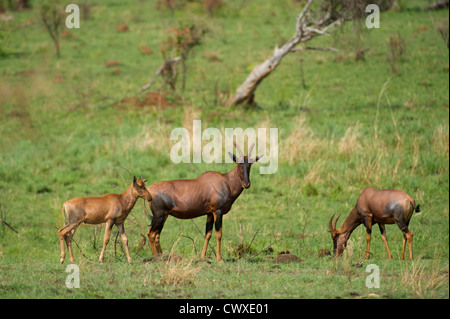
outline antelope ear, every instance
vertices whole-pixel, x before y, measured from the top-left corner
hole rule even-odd
[[[144,183],[147,182],[147,179],[144,179],[143,181]]]
[[[259,161],[264,155],[263,153],[262,155],[260,155],[256,156],[256,157],[254,161],[255,163]]]
[[[329,231],[333,236],[337,236],[336,235],[338,236],[342,234],[341,233],[339,230],[334,230],[333,231]]]
[[[235,154],[228,152],[229,155],[234,162],[237,163],[237,159],[235,155]]]
[[[136,182],[137,180],[135,176],[133,176],[133,185],[136,186]]]

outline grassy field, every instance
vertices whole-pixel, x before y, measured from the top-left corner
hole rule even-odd
[[[449,52],[437,29],[448,22],[448,11],[420,11],[427,1],[401,1],[401,11],[381,12],[381,29],[362,30],[359,36],[350,22],[330,37],[318,37],[307,45],[339,48],[339,52],[306,51],[286,56],[279,67],[259,86],[255,97],[261,109],[222,106],[255,65],[269,56],[274,47],[293,36],[296,16],[303,6],[295,1],[228,1],[209,16],[199,2],[191,1],[173,11],[152,1],[90,1],[88,18],[82,16],[80,29],[63,29],[60,58],[56,57],[51,39],[40,20],[37,0],[31,10],[7,12],[0,21],[0,204],[3,222],[0,226],[0,298],[449,298]],[[225,263],[216,263],[214,234],[206,261],[198,259],[202,247],[205,217],[192,220],[168,218],[160,239],[164,252],[175,255],[155,262],[145,237],[149,222],[139,201],[125,223],[133,262],[128,265],[114,228],[103,265],[97,261],[101,249],[104,226],[81,226],[75,236],[74,254],[80,270],[80,289],[66,289],[66,264],[60,265],[57,229],[64,225],[60,207],[68,198],[124,192],[129,176],[122,167],[153,182],[181,178],[195,178],[206,170],[230,171],[234,164],[174,164],[170,159],[170,132],[178,126],[192,130],[192,120],[202,120],[202,128],[279,128],[279,166],[276,174],[260,175],[257,164],[252,168],[251,188],[244,191],[224,218],[222,246]],[[369,185],[375,188],[403,189],[420,203],[422,212],[414,215],[409,226],[414,233],[414,261],[400,261],[402,234],[396,225],[387,225],[387,235],[394,259],[389,261],[377,228],[372,233],[371,260],[364,260],[365,228],[355,229],[343,258],[319,257],[319,249],[333,250],[327,221],[334,212],[343,213],[338,227],[354,205],[361,191]],[[144,103],[136,91],[150,81],[163,60],[159,51],[171,29],[196,24],[207,31],[188,57],[185,92],[167,93],[159,78],[151,90],[165,99],[160,103]],[[366,288],[367,265],[376,264],[380,270],[380,288]],[[286,250],[300,258],[301,262],[277,263],[272,260]],[[363,60],[355,61],[355,47],[369,48]],[[128,25],[128,32],[117,32],[119,25]],[[391,49],[402,51],[393,62]],[[118,61],[110,68],[107,61]]]

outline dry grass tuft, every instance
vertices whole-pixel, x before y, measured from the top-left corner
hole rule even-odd
[[[315,137],[312,129],[305,124],[306,119],[300,115],[295,121],[295,126],[286,139],[280,141],[280,154],[283,154],[283,159],[286,160],[289,164],[293,164],[301,160],[310,159],[308,158],[314,157],[320,154],[322,149],[326,148],[329,142]]]
[[[157,126],[144,125],[141,131],[133,137],[124,141],[122,149],[124,151],[131,149],[146,150],[144,149],[150,148],[155,151],[159,153],[163,153],[168,154],[172,145],[173,141],[170,140],[170,131],[168,127],[164,124],[160,124]]]
[[[400,150],[395,150],[379,141],[373,141],[364,148],[362,152],[357,152],[359,153],[357,161],[358,163],[355,170],[359,181],[365,184],[372,185],[383,185],[387,176],[389,176],[390,180],[394,182],[403,174],[403,164],[405,160],[405,156],[409,156],[403,148],[402,146]],[[375,153],[368,150],[377,150]],[[400,156],[395,156],[396,154],[400,154]]]
[[[325,161],[318,161],[314,163],[314,164],[308,171],[308,173],[304,176],[303,181],[305,185],[309,184],[314,185],[318,184],[321,181],[323,173],[325,172]]]
[[[417,259],[401,268],[401,274],[402,284],[410,289],[420,298],[424,298],[430,295],[434,291],[440,287],[449,285],[449,276],[448,265],[444,268],[440,268],[436,265],[434,265],[432,270],[426,269],[425,265],[421,265],[421,259]]]
[[[449,152],[449,125],[445,126],[441,125],[436,128],[433,135],[432,136],[432,146],[433,152],[437,155],[443,156],[447,156],[448,158]]]
[[[360,139],[361,135],[359,131],[360,127],[360,123],[357,123],[353,126],[348,127],[346,131],[344,136],[341,139],[338,144],[338,149],[340,153],[343,153],[350,154],[355,151],[363,149],[362,148]]]
[[[383,156],[383,152],[378,152],[380,153],[377,153],[375,158],[371,159],[361,158],[361,160],[359,164],[356,168],[356,172],[359,179],[365,183],[370,184],[374,183],[376,175],[378,175],[379,170],[382,168],[382,164],[381,164]]]
[[[196,286],[196,280],[199,273],[203,268],[203,264],[194,264],[193,259],[185,260],[178,257],[174,255],[170,254],[166,261],[158,264],[157,268],[160,273],[160,277],[159,284],[163,286]]]
[[[194,106],[189,105],[184,108],[184,118],[182,122],[183,127],[187,129],[192,135],[193,121],[196,120],[201,120],[201,111],[199,108],[195,108]],[[201,121],[204,122],[201,124],[205,125],[207,123],[204,123],[205,121]]]

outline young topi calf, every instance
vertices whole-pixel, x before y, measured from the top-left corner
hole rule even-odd
[[[109,194],[98,197],[79,197],[71,199],[64,203],[62,210],[63,217],[65,221],[65,226],[58,230],[61,252],[61,257],[60,262],[63,263],[65,258],[64,240],[66,242],[69,253],[70,262],[74,264],[74,259],[71,246],[72,238],[77,227],[83,222],[89,224],[97,224],[106,223],[103,247],[99,259],[100,263],[103,262],[105,250],[110,238],[111,230],[113,225],[117,225],[126,252],[128,263],[131,259],[128,247],[128,240],[124,228],[124,222],[139,197],[151,201],[151,196],[146,187],[145,182],[148,180],[137,179],[133,176],[133,182],[123,194]],[[67,221],[65,214],[67,214]]]
[[[334,253],[338,255],[342,254],[347,244],[348,239],[355,228],[363,223],[366,228],[366,250],[365,259],[369,259],[370,253],[371,230],[374,224],[378,223],[382,238],[388,253],[388,258],[392,260],[392,256],[388,246],[386,235],[385,224],[392,224],[396,223],[403,233],[403,244],[401,258],[403,261],[406,244],[408,242],[409,256],[410,261],[413,257],[412,245],[413,243],[413,233],[408,229],[409,223],[414,211],[420,212],[419,204],[416,207],[414,199],[403,191],[395,190],[377,190],[367,186],[360,195],[355,206],[340,228],[336,230],[336,224],[341,214],[339,214],[333,224],[334,213],[329,222],[329,231],[331,234],[334,246]]]
[[[169,215],[182,219],[192,219],[203,215],[207,215],[206,224],[206,232],[204,244],[201,254],[201,258],[205,257],[209,240],[211,239],[213,225],[215,226],[217,246],[217,252],[216,257],[218,261],[223,261],[221,254],[222,222],[222,217],[229,212],[234,202],[244,190],[250,187],[250,171],[252,164],[258,161],[262,157],[257,155],[255,159],[249,158],[254,145],[250,145],[248,155],[244,156],[242,151],[235,143],[234,145],[239,153],[240,157],[238,158],[233,154],[229,153],[235,163],[237,164],[233,170],[225,174],[213,171],[205,172],[196,179],[165,181],[161,181],[151,185],[148,189],[153,199],[150,205],[153,215],[152,223],[147,234],[150,242],[152,253],[155,256],[162,253],[160,242],[160,234],[166,220]]]

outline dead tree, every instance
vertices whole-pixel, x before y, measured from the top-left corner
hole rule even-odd
[[[344,21],[344,17],[335,14],[335,12],[332,1],[321,17],[310,22],[310,12],[311,6],[314,0],[308,0],[305,6],[296,19],[296,27],[294,36],[281,47],[276,46],[272,55],[262,63],[256,66],[245,80],[228,100],[226,106],[243,104],[256,106],[254,99],[255,92],[261,81],[269,75],[280,63],[283,57],[294,50],[297,45],[308,41],[318,35],[327,35],[329,30],[335,26],[339,25]]]

